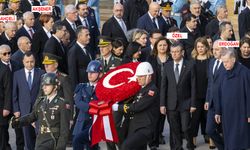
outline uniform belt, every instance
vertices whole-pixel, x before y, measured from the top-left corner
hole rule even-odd
[[[42,126],[40,129],[40,133],[42,134],[47,133],[52,133],[50,132],[56,133],[54,132],[59,132],[59,128],[50,128]]]
[[[183,15],[181,13],[177,13],[171,12],[171,15],[174,16],[181,17]]]

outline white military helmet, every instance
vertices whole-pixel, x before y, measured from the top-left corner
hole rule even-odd
[[[134,75],[138,76],[149,75],[153,74],[153,72],[154,72],[152,67],[150,63],[148,62],[142,62],[137,66],[136,70],[136,74]]]

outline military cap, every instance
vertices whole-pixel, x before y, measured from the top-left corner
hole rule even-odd
[[[5,3],[7,1],[4,0],[0,0],[0,3]]]
[[[110,37],[104,36],[99,36],[99,42],[98,46],[100,47],[107,46],[110,44],[111,44],[112,40]]]
[[[174,3],[170,2],[165,2],[161,4],[161,9],[167,11],[172,11],[172,7],[170,6]]]
[[[9,2],[16,3],[20,2],[20,0],[9,0]]]
[[[88,0],[78,0],[78,3],[88,3]]]
[[[59,59],[61,59],[61,57],[54,55],[50,53],[45,53],[43,54],[44,58],[42,64],[48,65],[53,64],[57,62],[58,62]]]

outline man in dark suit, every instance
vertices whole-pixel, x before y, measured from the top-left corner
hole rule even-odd
[[[9,60],[10,60],[10,56],[11,52],[10,49],[6,49],[4,45],[1,45],[0,48],[0,60],[1,58],[0,67],[0,110],[3,113],[0,113],[0,148],[3,149],[7,150],[11,150],[9,143],[9,135],[8,131],[10,115],[11,107],[11,91],[12,87],[11,76],[11,72],[8,66],[6,65],[5,65],[4,61]]]
[[[99,50],[97,46],[98,44],[98,37],[100,34],[100,32],[97,24],[94,18],[92,18],[89,14],[87,3],[78,3],[76,7],[78,11],[78,18],[77,23],[78,25],[82,25],[88,28],[90,33],[90,37],[89,48],[90,46],[92,50],[91,52],[91,56],[94,58],[96,58],[96,55],[99,54]]]
[[[61,11],[59,7],[57,6],[56,5],[56,0],[48,0],[48,6],[52,6],[52,15],[55,22],[59,20],[61,20]]]
[[[77,21],[78,17],[77,19],[77,11],[74,5],[70,4],[66,6],[65,9],[65,18],[62,22],[68,31],[69,31],[70,35],[70,46],[72,46],[74,41],[76,40],[76,36],[75,32],[78,25],[76,21]]]
[[[197,20],[195,15],[188,13],[190,14],[186,14],[184,18],[184,22],[186,23],[184,27],[179,31],[184,32],[186,32],[188,35],[188,39],[185,39],[181,40],[182,43],[184,47],[185,52],[185,56],[187,59],[191,59],[191,53],[194,47],[195,40],[199,37],[201,36],[200,31],[197,27]]]
[[[137,24],[137,28],[143,29],[150,33],[153,29],[159,29],[164,37],[166,33],[166,24],[164,22],[163,18],[158,16],[158,15],[160,8],[159,4],[155,2],[151,2],[149,6],[149,10],[148,13],[144,14],[143,16],[139,18]]]
[[[219,47],[219,41],[221,41],[222,40],[218,40],[214,42],[213,47],[213,51],[214,59],[213,59],[209,62],[208,75],[208,85],[207,89],[206,102],[204,107],[206,111],[207,110],[208,110],[207,117],[206,132],[214,142],[218,150],[223,150],[224,148],[224,144],[222,136],[220,134],[221,127],[215,122],[215,112],[216,108],[215,107],[219,101],[218,96],[220,83],[222,82],[222,78],[224,73],[225,73],[225,69],[222,63],[221,56],[221,51],[226,48]]]
[[[29,38],[31,42],[33,38],[33,34],[35,33],[35,29],[33,28],[35,19],[34,16],[35,15],[31,12],[29,11],[27,12],[26,12],[23,14],[24,24],[16,33],[16,37],[17,39],[21,37],[21,36],[25,36]]]
[[[219,24],[225,19],[227,19],[228,15],[228,11],[226,7],[227,6],[218,6],[216,12],[216,18],[212,19],[206,26],[205,30],[205,34],[210,36],[211,37],[212,37],[219,33]]]
[[[19,38],[18,41],[17,40],[19,50],[14,53],[11,57],[11,60],[17,62],[19,66],[23,68],[24,67],[23,64],[23,58],[26,52],[32,51],[31,50],[31,43],[29,39],[30,38],[25,37],[27,36],[23,36]]]
[[[52,28],[52,32],[53,34],[46,43],[44,47],[44,51],[42,52],[49,53],[53,54],[62,58],[59,62],[59,67],[58,65],[59,70],[60,70],[65,73],[68,73],[67,60],[67,52],[64,48],[62,43],[61,40],[65,35],[66,31],[66,29],[65,25],[61,22],[56,22],[53,26]]]
[[[239,33],[241,39],[245,34],[246,33],[250,31],[250,11],[249,7],[246,7],[239,15],[238,19],[239,29]],[[246,0],[247,6],[250,6],[250,0]]]
[[[1,34],[0,39],[0,45],[5,44],[9,45],[11,48],[12,55],[15,51],[19,50],[18,49],[17,44],[17,40],[15,36],[16,35],[17,27],[15,23],[13,22],[8,22],[4,25],[5,27],[5,31]]]
[[[163,74],[162,79],[160,99],[160,110],[162,114],[168,114],[169,121],[170,127],[170,131],[172,134],[173,143],[171,149],[182,149],[182,132],[187,141],[187,149],[191,150],[195,149],[193,143],[190,130],[191,117],[191,113],[196,110],[195,99],[195,78],[192,63],[188,61],[183,58],[184,52],[183,45],[179,42],[178,42],[171,45],[170,50],[171,55],[173,60],[166,64],[164,69],[165,71]]]
[[[232,26],[231,22],[227,21],[222,21],[224,22],[220,23],[219,28],[219,33],[217,34],[213,37],[213,41],[215,41],[219,39],[226,41],[234,41],[235,39],[233,28],[233,24]]]
[[[13,94],[12,100],[13,104],[13,108],[14,116],[17,118],[21,116],[25,116],[31,112],[37,96],[40,88],[40,81],[41,75],[45,72],[37,68],[34,68],[35,64],[35,56],[30,52],[26,52],[23,58],[23,62],[24,68],[15,72],[14,74],[13,81],[13,90],[12,94]],[[35,144],[36,134],[34,128],[34,123],[33,126],[31,125],[24,127],[23,128],[25,147],[26,148],[30,150],[34,150]]]
[[[118,39],[122,40],[123,43],[126,48],[128,44],[128,41],[126,37],[126,34],[128,29],[123,19],[122,19],[124,11],[123,5],[119,4],[115,4],[113,8],[113,16],[109,19],[103,24],[102,33],[102,35],[110,37],[114,39]]]
[[[21,0],[20,6],[20,10],[24,13],[28,11],[33,11],[31,10],[32,6],[40,6],[40,2],[36,0]],[[36,19],[39,15],[39,13],[35,12],[34,15]]]
[[[88,82],[88,79],[86,70],[89,63],[93,58],[92,58],[89,47],[87,45],[89,44],[90,38],[90,33],[87,27],[79,26],[76,31],[77,40],[75,44],[71,47],[68,53],[68,60],[69,72],[69,76],[72,82],[73,89],[75,88],[77,84],[81,83],[85,83]]]
[[[173,18],[171,16],[172,6],[171,8],[172,2],[164,2],[166,3],[162,3],[161,6],[162,13],[162,17],[164,20],[166,24],[166,32],[168,32],[168,30],[172,27],[176,26],[177,28],[177,21]]]

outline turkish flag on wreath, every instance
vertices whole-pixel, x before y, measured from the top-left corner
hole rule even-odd
[[[111,70],[100,79],[97,84],[96,89],[96,95],[98,99],[97,101],[92,101],[89,103],[90,107],[89,112],[93,117],[92,132],[91,139],[93,146],[101,141],[118,142],[118,138],[113,119],[112,114],[112,106],[114,103],[122,101],[134,95],[139,91],[141,87],[137,83],[135,74],[137,66],[139,65],[139,62],[135,63],[130,63],[119,66]]]

